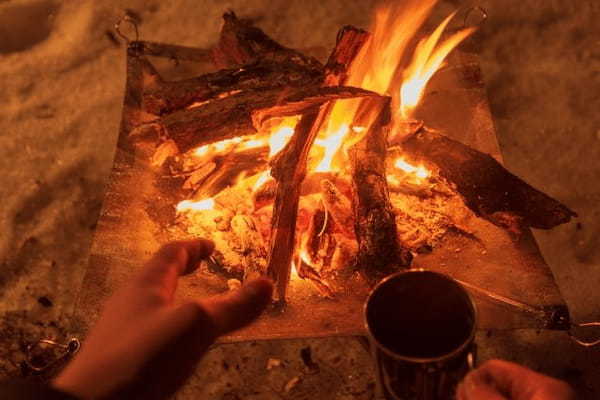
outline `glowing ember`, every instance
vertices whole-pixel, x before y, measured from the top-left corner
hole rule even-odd
[[[400,91],[400,108],[401,116],[405,118],[410,117],[413,111],[418,104],[423,94],[426,85],[437,70],[443,66],[446,56],[462,41],[475,31],[475,27],[467,28],[455,33],[445,40],[440,45],[436,46],[443,32],[456,13],[455,11],[443,21],[429,37],[421,40],[417,46],[411,63],[404,72],[403,77],[403,82]]]
[[[179,203],[176,207],[177,212],[182,212],[192,210],[198,211],[205,210],[210,210],[214,209],[215,202],[213,198],[209,198],[198,201],[184,200]]]
[[[418,179],[426,179],[430,176],[430,172],[423,166],[415,166],[407,162],[401,157],[395,161],[394,166],[399,169],[407,173],[415,175]]]

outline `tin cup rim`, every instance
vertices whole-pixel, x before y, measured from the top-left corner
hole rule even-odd
[[[425,363],[442,362],[453,358],[464,351],[473,341],[477,329],[478,313],[476,305],[466,287],[449,275],[423,268],[417,268],[408,270],[397,272],[386,277],[375,285],[365,300],[363,307],[363,312],[364,326],[368,336],[375,344],[377,348],[393,359],[417,363]],[[456,285],[464,294],[472,311],[473,321],[469,335],[458,347],[448,353],[433,357],[415,357],[398,354],[390,349],[379,341],[372,332],[369,324],[367,312],[369,304],[375,292],[389,281],[405,274],[424,273],[424,272],[431,273]]]

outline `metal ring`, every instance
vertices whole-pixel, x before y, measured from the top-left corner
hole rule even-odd
[[[124,39],[126,43],[130,43],[132,41],[126,35],[122,33],[120,29],[123,22],[127,22],[132,26],[133,26],[135,33],[135,41],[139,41],[139,33],[137,24],[134,19],[130,16],[126,14],[124,16],[115,23],[115,30],[120,37]]]
[[[463,21],[463,28],[466,28],[467,26],[468,19],[474,11],[480,12],[479,13],[481,17],[481,18],[478,23],[472,25],[475,26],[480,26],[486,21],[488,17],[488,13],[487,12],[483,7],[479,6],[474,6],[467,9]]]
[[[25,361],[28,367],[37,372],[42,372],[48,369],[60,361],[69,356],[71,356],[78,352],[81,346],[80,340],[72,336],[66,344],[63,344],[50,339],[41,339],[27,347],[27,356]],[[64,353],[52,360],[41,366],[34,364],[33,359],[32,352],[35,347],[42,344],[46,344],[54,347],[58,347],[64,350]]]
[[[569,330],[568,334],[571,339],[576,343],[584,347],[592,347],[600,344],[600,339],[599,339],[592,341],[588,341],[582,340],[576,337]],[[571,324],[578,327],[585,327],[600,326],[600,322],[588,322],[590,323]]]

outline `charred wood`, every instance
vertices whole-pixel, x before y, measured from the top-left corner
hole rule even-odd
[[[321,182],[322,194],[322,199],[326,209],[340,231],[350,238],[355,238],[354,227],[354,217],[352,213],[352,205],[350,200],[329,180],[324,180]]]
[[[306,174],[308,153],[317,133],[317,128],[320,124],[320,113],[318,108],[304,115],[297,125],[295,133],[282,151],[276,155],[272,162],[271,174],[277,182],[276,194],[273,209],[272,225],[267,273],[275,282],[277,295],[279,302],[285,302],[285,297],[290,277],[291,265],[295,244],[295,230],[301,184]]]
[[[353,196],[354,228],[358,243],[358,252],[356,261],[357,267],[369,281],[374,282],[402,267],[408,267],[413,259],[410,252],[402,246],[398,239],[394,212],[390,202],[386,178],[385,161],[387,146],[387,135],[386,126],[390,120],[390,98],[385,98],[362,100],[354,124],[367,127],[365,136],[352,147],[349,152],[353,185]]]
[[[326,79],[325,80],[325,85],[330,86],[334,86],[344,84],[347,78],[347,72],[350,65],[362,47],[368,39],[370,34],[363,30],[349,25],[343,27],[338,33],[335,47],[330,56],[325,66]]]
[[[211,101],[198,107],[175,112],[164,117],[158,123],[165,131],[168,137],[176,143],[180,152],[185,152],[195,147],[230,138],[255,134],[262,124],[270,118],[294,115],[298,115],[313,107],[317,107],[325,102],[336,99],[362,97],[378,96],[374,93],[361,89],[349,87],[310,87],[285,90],[280,88],[276,88],[264,90],[250,90],[235,94],[225,98]]]
[[[548,229],[567,222],[578,215],[561,203],[534,188],[507,170],[492,157],[459,142],[437,133],[423,129],[403,142],[403,148],[412,156],[434,164],[440,170],[440,175],[456,186],[456,189],[464,199],[466,204],[473,212],[497,225],[516,231],[520,224],[541,229]]]
[[[221,32],[219,41],[212,51],[213,62],[217,68],[229,68],[236,65],[242,65],[254,62],[259,59],[264,60],[281,61],[291,62],[312,69],[322,71],[323,65],[314,58],[306,56],[295,50],[287,48],[278,43],[265,34],[261,29],[254,27],[250,21],[239,19],[232,10],[223,15],[224,23]]]
[[[203,199],[214,196],[229,186],[233,185],[242,173],[250,175],[264,169],[267,163],[268,149],[264,147],[248,149],[243,151],[236,151],[220,156],[214,157],[211,163],[207,164],[214,164],[215,168],[205,167],[199,169],[207,168],[211,169],[210,173],[206,175],[197,188],[194,195],[195,200]]]
[[[202,102],[224,97],[243,90],[251,90],[290,86],[295,87],[319,86],[323,78],[323,73],[318,71],[308,69],[289,62],[281,63],[266,61],[261,61],[243,68],[223,70],[194,78],[178,81],[158,81],[151,89],[144,92],[143,97],[143,104],[145,111],[153,114],[160,115],[184,108],[196,102]]]

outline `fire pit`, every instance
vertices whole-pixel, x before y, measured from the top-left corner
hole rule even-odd
[[[434,2],[415,2],[402,9],[379,9],[371,33],[349,26],[340,29],[335,47],[326,63],[284,47],[230,11],[226,14],[219,43],[210,51],[134,40],[129,43],[127,54],[127,84],[117,152],[77,313],[84,326],[94,321],[104,299],[162,244],[170,240],[202,236],[214,239],[217,251],[194,276],[181,280],[180,297],[213,295],[236,287],[244,280],[264,273],[275,280],[277,305],[251,326],[225,337],[222,341],[363,334],[362,305],[371,286],[385,276],[402,268],[421,267],[445,273],[465,283],[478,296],[480,327],[500,329],[529,327],[568,329],[568,312],[550,271],[540,255],[528,227],[549,229],[574,217],[575,213],[503,169],[473,43],[467,42],[448,56],[475,28],[463,28],[442,37],[453,15],[411,47]],[[219,71],[184,80],[166,81],[152,64],[151,56],[198,63],[213,62]]]

